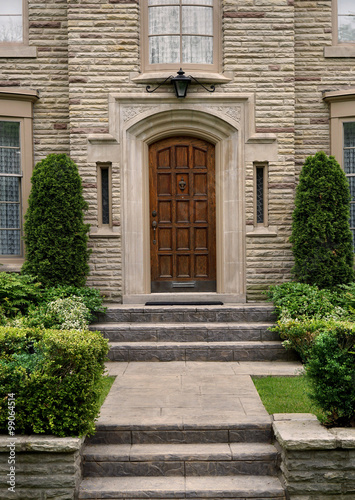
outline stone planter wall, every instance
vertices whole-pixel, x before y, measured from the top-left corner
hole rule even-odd
[[[27,499],[44,500],[74,500],[81,480],[81,455],[84,439],[76,438],[60,438],[53,436],[17,436],[13,437],[2,435],[0,439],[0,499],[5,500],[23,500]]]
[[[281,450],[281,469],[283,478],[290,500],[349,500],[355,498],[355,428],[339,428],[327,429],[320,424],[314,415],[308,414],[276,414],[273,425],[277,443]]]

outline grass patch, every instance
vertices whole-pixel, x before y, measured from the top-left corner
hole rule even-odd
[[[310,387],[305,376],[290,377],[274,376],[266,377],[253,377],[253,381],[264,405],[269,414],[280,413],[311,413],[317,416],[320,421],[325,417],[322,411],[309,397]]]
[[[116,377],[114,376],[103,376],[102,379],[102,389],[101,394],[99,398],[100,407],[101,407],[105,400],[107,396]]]

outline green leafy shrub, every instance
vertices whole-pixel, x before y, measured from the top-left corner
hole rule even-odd
[[[41,433],[52,434],[63,437],[89,434],[94,432],[96,419],[99,411],[99,397],[101,392],[102,376],[108,348],[107,341],[97,332],[64,331],[32,329],[21,329],[0,327],[0,432],[7,432],[7,394],[15,393],[16,409],[16,433]]]
[[[293,218],[291,242],[295,263],[293,270],[296,280],[300,282],[316,285],[320,288],[330,288],[340,284],[350,283],[354,278],[353,266],[354,262],[352,236],[349,224],[349,210],[350,194],[348,182],[344,173],[334,157],[329,157],[323,152],[319,152],[315,155],[307,158],[301,172],[296,192],[295,207]]]
[[[41,294],[41,284],[37,282],[35,278],[31,276],[24,276],[13,273],[0,272],[0,311],[4,317],[13,317],[19,313],[25,314],[30,306],[34,303],[37,303]]]
[[[28,275],[21,275],[13,273],[0,273],[0,325],[4,325],[8,323],[9,318],[16,318],[14,323],[18,326],[41,326],[47,328],[60,328],[60,322],[50,315],[48,309],[48,304],[59,299],[69,299],[75,296],[87,309],[83,311],[83,316],[86,324],[94,320],[97,313],[106,311],[103,305],[103,298],[100,294],[99,290],[87,287],[78,287],[70,285],[66,285],[46,288],[33,277]]]
[[[277,332],[283,341],[283,346],[287,349],[294,349],[300,356],[303,363],[307,362],[311,354],[315,340],[319,334],[330,329],[336,323],[332,321],[314,318],[306,318],[301,320],[295,319],[285,319],[279,320],[275,326],[270,330]]]
[[[24,274],[36,276],[40,282],[46,286],[66,285],[84,286],[89,270],[88,262],[89,252],[87,246],[89,225],[83,223],[83,211],[88,207],[83,197],[81,180],[76,164],[64,154],[51,154],[35,166],[32,178],[32,187],[29,199],[29,207],[25,216],[24,235],[26,250],[25,262],[22,269]]]
[[[340,306],[348,312],[349,316],[355,318],[355,283],[353,282],[346,285],[339,285],[338,289],[339,291],[338,298]]]
[[[348,426],[355,425],[355,355],[354,351],[355,341],[355,323],[345,323],[332,325],[325,331],[319,334],[314,343],[310,357],[306,366],[306,372],[311,384],[312,390],[311,398],[323,409],[326,416],[325,423],[331,426]]]
[[[269,300],[272,300],[279,318],[296,319],[301,319],[301,317],[333,318],[334,319],[347,316],[347,311],[345,308],[345,301],[341,299],[341,293],[325,289],[320,289],[315,285],[293,282],[289,282],[279,285],[271,286],[267,294]]]

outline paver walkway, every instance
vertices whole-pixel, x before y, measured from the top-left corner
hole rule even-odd
[[[302,364],[298,362],[159,362],[112,362],[107,364],[109,374],[117,376],[109,394],[102,407],[98,423],[100,427],[108,425],[127,426],[131,428],[135,425],[163,425],[181,428],[202,424],[229,425],[253,421],[271,421],[263,405],[251,379],[251,375],[259,376],[272,375],[294,375],[302,370]]]

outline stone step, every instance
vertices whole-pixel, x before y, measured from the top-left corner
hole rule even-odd
[[[108,323],[92,324],[89,329],[101,331],[104,337],[113,342],[195,342],[248,341],[275,341],[279,340],[277,333],[270,331],[272,324],[268,323],[219,323],[211,322],[202,324],[190,323]]]
[[[168,499],[175,498],[180,499],[191,498],[195,500],[204,499],[217,500],[227,498],[231,500],[235,499],[244,500],[248,499],[259,500],[285,500],[285,492],[278,478],[270,476],[262,476],[247,475],[243,476],[211,476],[163,477],[109,477],[87,478],[82,481],[79,492],[79,499],[93,499],[97,500],[112,499],[138,500],[142,498],[157,499]]]
[[[212,444],[173,444],[107,445],[87,445],[83,452],[83,477],[126,476],[226,476],[242,474],[253,475],[277,475],[278,455],[276,448],[270,444],[250,443],[216,443]]]
[[[111,361],[122,361],[126,362],[133,361],[280,361],[293,360],[295,355],[292,352],[285,349],[280,342],[274,341],[265,341],[245,342],[240,341],[232,342],[133,342],[129,343],[125,342],[114,342],[110,343],[110,350],[108,356]]]
[[[126,323],[138,322],[142,323],[174,323],[172,322],[185,323],[189,322],[198,323],[216,322],[261,323],[274,323],[276,318],[272,304],[246,304],[215,306],[192,306],[186,305],[162,306],[124,305],[108,305],[106,312],[97,316],[97,323],[117,323],[121,322]]]
[[[269,414],[264,416],[251,416],[245,417],[243,421],[240,417],[236,423],[228,424],[218,423],[214,425],[210,424],[195,424],[180,426],[178,424],[164,425],[160,424],[142,425],[134,425],[130,424],[124,425],[110,424],[106,423],[104,424],[96,423],[96,434],[87,438],[86,445],[107,445],[122,444],[127,445],[150,444],[162,444],[166,445],[183,444],[239,443],[265,443],[270,444],[272,440],[272,431],[271,420]]]

